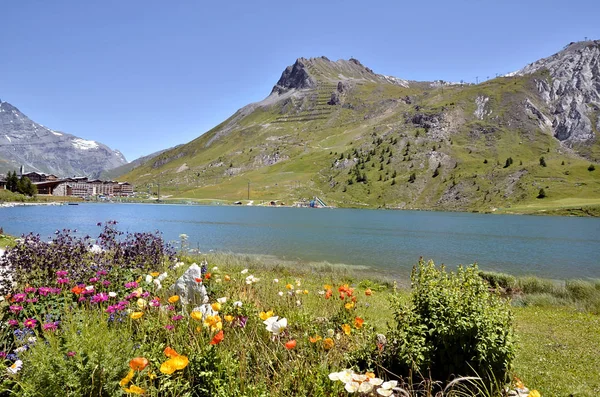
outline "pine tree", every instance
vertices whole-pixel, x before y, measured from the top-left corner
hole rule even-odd
[[[542,199],[546,197],[546,194],[543,188],[541,188],[538,194],[537,198]]]
[[[545,160],[543,156],[539,159],[540,166],[545,167],[547,166]]]

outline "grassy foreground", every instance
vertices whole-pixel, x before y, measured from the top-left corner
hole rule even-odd
[[[2,375],[2,395],[43,396],[47,395],[98,396],[112,395],[193,396],[215,395],[264,396],[314,395],[343,396],[349,391],[342,382],[332,380],[328,375],[349,368],[364,350],[374,346],[377,334],[387,334],[394,325],[394,312],[391,301],[409,302],[411,291],[395,287],[406,282],[374,278],[367,271],[325,264],[282,263],[264,258],[211,253],[205,256],[184,258],[184,262],[155,262],[150,270],[125,272],[116,268],[106,272],[92,269],[92,276],[86,284],[72,284],[77,269],[21,287],[1,302],[3,355],[7,360]],[[596,350],[600,343],[598,308],[600,289],[593,282],[575,281],[560,287],[549,281],[532,278],[515,279],[505,275],[493,274],[487,278],[518,291],[512,307],[518,346],[511,375],[545,396],[596,396],[600,391],[600,360]],[[207,269],[200,283],[207,287],[210,314],[198,315],[196,309],[184,306],[178,296],[168,289],[190,264],[207,260]],[[368,395],[402,395],[387,382],[374,387]],[[399,383],[410,395],[428,396],[427,387]],[[376,370],[374,374],[383,381],[397,378],[394,374]],[[273,316],[288,323],[279,330],[277,320],[269,325],[262,322]],[[443,395],[462,396],[461,392],[451,390]]]

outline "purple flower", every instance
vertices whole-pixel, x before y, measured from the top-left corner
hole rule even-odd
[[[85,296],[81,296],[78,300],[78,302],[81,302],[86,301],[86,297]]]
[[[14,295],[13,295],[12,299],[14,300],[12,301],[19,303],[24,301],[27,295],[24,293],[19,293]]]
[[[108,272],[104,270],[100,270],[96,273],[98,277],[99,276],[103,276],[108,274]]]
[[[57,277],[62,278],[68,276],[68,271],[60,270],[62,271],[57,271],[56,274]]]
[[[27,299],[26,302],[29,303],[34,303],[38,302],[38,298],[29,298],[31,299]]]
[[[150,292],[146,291],[147,292],[143,292],[141,296],[144,298],[148,298],[146,297],[150,296]]]
[[[237,316],[235,325],[241,328],[244,328],[248,319],[248,317],[244,316]]]
[[[57,283],[60,284],[67,284],[71,281],[67,278],[59,278],[58,280],[57,278]]]
[[[44,323],[41,328],[45,331],[56,331],[58,327],[58,322],[52,322],[48,323]]]
[[[47,287],[41,287],[38,289],[38,293],[43,296],[47,296],[52,290],[51,288]]]
[[[182,319],[184,317],[181,315],[175,315],[171,317],[171,320],[174,321],[178,321]]]
[[[111,314],[116,312],[117,310],[117,306],[115,305],[110,305],[110,307],[109,305],[105,311],[106,313],[110,313]]]
[[[24,326],[31,329],[35,328],[37,324],[37,320],[33,318],[29,318],[24,321]]]
[[[108,294],[104,293],[100,293],[95,295],[91,298],[91,303],[99,303],[107,301],[109,297]]]
[[[72,357],[76,355],[76,352],[72,351],[69,351],[67,354],[68,357]]]
[[[105,286],[105,287],[110,285],[111,283],[111,282],[107,280],[103,280],[105,281],[102,281],[102,285]]]
[[[149,302],[150,306],[154,307],[158,307],[160,306],[160,302],[157,298],[153,299]]]
[[[18,321],[14,319],[10,319],[9,321],[8,319],[8,325],[11,326],[18,326],[19,324],[19,322]]]
[[[95,283],[99,281],[100,280],[96,277],[93,277],[89,279],[90,284],[91,283]]]
[[[37,292],[37,288],[33,287],[26,287],[24,290],[25,293],[33,293]]]
[[[129,282],[125,284],[125,288],[131,289],[132,288],[136,288],[140,285],[135,281],[131,281],[133,282]]]
[[[21,306],[15,305],[11,305],[9,308],[13,314],[16,314],[20,312],[24,308]]]
[[[168,305],[167,308],[167,310],[173,311],[175,310],[175,306],[171,305]]]
[[[175,329],[174,328],[174,326],[172,325],[166,325],[165,328],[170,331],[171,330]]]
[[[51,288],[50,291],[50,293],[55,294],[60,294],[62,292],[61,288]]]
[[[7,353],[3,351],[1,352],[0,353],[0,358],[2,358],[2,359],[6,358],[7,354]]]

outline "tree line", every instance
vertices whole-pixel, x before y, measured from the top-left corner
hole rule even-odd
[[[9,171],[7,175],[6,184],[6,189],[10,191],[30,196],[33,196],[37,194],[37,188],[31,181],[28,177],[24,176],[18,177],[16,171],[12,171],[12,173]]]

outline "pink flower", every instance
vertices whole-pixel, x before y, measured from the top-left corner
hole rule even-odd
[[[38,301],[38,298],[29,298],[31,299],[27,299],[26,302],[29,303],[34,303]]]
[[[105,286],[105,287],[110,285],[111,283],[111,282],[107,280],[103,280],[105,281],[102,281],[102,285]]]
[[[37,288],[33,287],[26,287],[24,290],[25,293],[33,293],[37,292]]]
[[[72,357],[76,355],[76,352],[72,351],[69,351],[67,354],[68,357]]]
[[[166,325],[165,328],[170,331],[171,330],[175,329],[174,328],[174,326],[172,325]]]
[[[15,305],[11,305],[9,308],[13,314],[16,314],[23,310],[23,307],[21,306]]]
[[[60,294],[62,290],[60,289],[62,288],[50,288],[50,293],[55,294]]]
[[[133,281],[131,282],[129,282],[125,284],[125,288],[131,289],[132,288],[137,288],[139,286],[137,282]]]
[[[174,321],[178,321],[182,319],[184,317],[181,315],[174,315],[176,316],[172,316],[171,320]]]
[[[160,305],[160,301],[157,299],[153,299],[149,302],[150,306],[155,307],[159,307]]]
[[[19,303],[24,301],[27,295],[24,293],[20,293],[13,295],[12,300],[15,302]]]
[[[46,323],[42,325],[42,329],[45,331],[53,331],[57,330],[58,326],[58,322],[49,322],[51,323]]]
[[[51,291],[52,289],[48,287],[41,287],[38,289],[38,293],[43,296],[47,296]]]
[[[37,324],[37,320],[32,318],[31,318],[24,320],[24,326],[31,329],[35,328]]]
[[[103,276],[108,274],[108,272],[104,270],[100,270],[95,274],[98,276]]]
[[[89,279],[90,284],[91,283],[94,283],[98,282],[99,279],[97,277],[93,277]]]
[[[104,293],[100,293],[95,295],[91,298],[91,303],[99,303],[107,301],[109,297],[108,298],[108,294]]]
[[[67,278],[59,278],[58,280],[57,278],[57,283],[60,284],[67,284],[71,281]]]
[[[61,270],[56,272],[56,276],[61,278],[64,277],[68,276],[68,271]]]
[[[14,319],[10,319],[9,321],[8,319],[8,325],[12,326],[15,327],[13,326],[18,326],[19,324],[19,322],[18,321]]]
[[[146,298],[151,295],[150,294],[147,290],[146,292],[142,293],[142,295],[140,295],[144,298]]]

